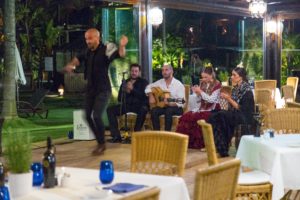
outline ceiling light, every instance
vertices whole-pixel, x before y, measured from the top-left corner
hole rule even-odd
[[[157,26],[161,24],[163,19],[163,14],[161,9],[157,7],[155,7],[151,9],[149,15],[149,22],[153,25]]]
[[[252,0],[249,4],[249,10],[252,16],[252,17],[259,18],[263,18],[264,13],[266,13],[267,9],[267,3],[266,3],[262,0]]]

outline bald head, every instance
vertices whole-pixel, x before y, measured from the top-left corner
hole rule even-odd
[[[99,45],[101,40],[100,36],[100,32],[96,29],[94,28],[90,28],[92,29],[88,29],[85,33],[85,40],[87,45],[89,49],[93,51],[94,50],[96,50]]]

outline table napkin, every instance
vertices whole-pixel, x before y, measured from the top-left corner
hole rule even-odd
[[[117,183],[115,184],[107,187],[103,187],[103,189],[109,189],[113,191],[115,193],[125,193],[137,190],[142,188],[146,186],[144,185],[140,185],[128,183]]]

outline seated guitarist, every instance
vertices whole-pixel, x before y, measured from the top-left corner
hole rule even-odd
[[[172,125],[172,115],[183,115],[183,108],[184,104],[170,101],[169,100],[185,99],[185,88],[183,84],[178,80],[173,77],[173,67],[169,64],[165,64],[162,68],[162,74],[163,78],[155,82],[150,84],[146,87],[145,92],[148,95],[150,104],[153,105],[151,111],[150,110],[153,129],[156,130],[160,130],[160,124],[159,119],[160,115],[165,115],[165,130],[170,132]],[[157,98],[153,92],[152,88],[155,88],[158,87],[164,91],[168,91],[169,97],[163,97],[162,100],[163,106],[156,105],[161,98]]]

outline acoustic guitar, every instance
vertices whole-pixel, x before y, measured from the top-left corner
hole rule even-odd
[[[165,102],[164,104],[164,99],[167,99],[167,102],[173,102],[181,104],[184,104],[185,102],[184,98],[172,98],[170,97],[170,93],[169,91],[165,91],[163,90],[159,87],[152,87],[151,90],[153,95],[155,99],[155,103],[151,104],[150,107],[151,109],[155,107],[159,107],[162,108],[166,106]]]

